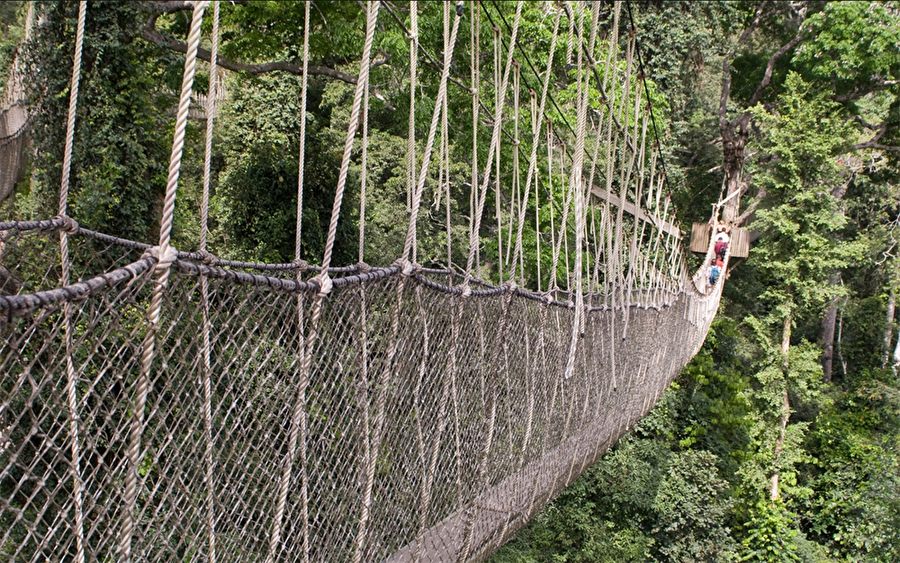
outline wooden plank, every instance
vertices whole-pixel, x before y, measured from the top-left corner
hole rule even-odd
[[[690,251],[695,253],[704,254],[707,252],[709,241],[709,235],[710,227],[708,223],[693,223],[692,228],[690,244]]]
[[[750,236],[747,230],[740,228],[734,228],[732,231],[731,241],[729,244],[729,253],[730,257],[741,258],[747,258],[749,254],[749,242]]]
[[[750,233],[746,230],[735,226],[731,231],[729,243],[729,256],[732,258],[746,258],[749,254],[749,247]],[[707,252],[709,243],[709,233],[710,227],[708,223],[693,223],[691,236],[690,247],[691,252],[699,254],[704,254]]]
[[[677,226],[665,221],[661,218],[651,214],[647,213],[630,202],[626,201],[622,206],[623,210],[637,218],[653,225],[658,229],[674,237],[680,241],[682,237],[681,232]],[[611,194],[604,189],[593,185],[591,192],[595,197],[605,200],[618,207],[620,206],[620,197],[614,194]]]

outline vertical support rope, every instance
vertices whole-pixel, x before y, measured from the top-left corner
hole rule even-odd
[[[201,274],[202,332],[202,351],[203,359],[202,390],[204,398],[203,415],[206,448],[205,459],[206,502],[208,537],[208,557],[210,562],[214,563],[216,559],[215,546],[215,493],[212,428],[211,352],[210,334],[211,330],[208,306],[208,278]],[[207,251],[208,209],[210,186],[212,142],[213,125],[217,102],[217,63],[219,4],[216,0],[214,7],[213,29],[211,39],[210,76],[209,80],[210,88],[207,99],[206,118],[206,142],[204,160],[203,194],[201,205],[201,225],[200,246],[201,254]]]
[[[486,173],[483,187],[479,190],[477,207],[472,231],[470,232],[469,251],[465,273],[464,283],[467,288],[470,276],[476,252],[480,245],[480,231],[487,190],[490,180],[489,174]],[[499,90],[504,92],[508,89],[509,76],[512,66],[513,56],[524,2],[520,0],[517,4],[516,13],[513,22],[506,65]],[[500,141],[501,125],[500,115],[502,114],[505,98],[501,98],[500,106],[495,114],[490,148],[488,152],[488,159],[483,170],[488,171],[492,168],[496,150]]]
[[[310,1],[304,4],[304,27],[303,70],[301,88],[301,106],[298,161],[296,231],[295,236],[295,261],[299,263],[302,256],[302,221],[304,198],[305,160],[309,51]],[[309,559],[308,478],[306,458],[308,435],[307,415],[304,409],[299,415],[298,427],[299,453],[300,463],[298,468],[300,487],[298,502],[300,512],[298,516],[301,539],[301,549],[300,560],[306,563]],[[298,350],[302,367],[306,352],[306,339],[304,333],[304,310],[305,296],[299,293],[296,298],[297,316]],[[302,376],[298,386],[298,397],[297,402],[305,405],[305,386],[307,381]],[[304,272],[298,267],[296,277],[299,282]],[[365,323],[365,305],[363,304],[363,323]]]
[[[449,127],[448,123],[449,113],[448,97],[445,95],[442,106],[442,121],[441,125],[442,139],[441,151],[443,155],[442,162],[442,167],[444,171],[445,209],[446,235],[447,269],[451,272],[453,268],[452,253],[451,196]],[[450,40],[449,36],[450,32],[450,8],[449,4],[445,4],[444,17],[444,39],[445,45],[449,45]],[[448,277],[448,284],[452,284],[453,277],[451,273]]]
[[[297,193],[298,197],[297,206],[295,243],[295,260],[298,261],[302,258],[301,254],[302,246],[302,216],[304,199],[303,195],[304,189],[306,132],[308,79],[309,47],[310,2],[305,2],[304,27],[303,66],[301,90],[301,108],[299,142],[300,143],[298,161],[298,186]]]
[[[418,37],[418,4],[416,0],[411,0],[410,5],[410,106],[408,134],[407,159],[406,210],[408,215],[412,210],[412,195],[414,190],[416,175],[415,117],[415,109],[417,81]]]
[[[348,129],[344,144],[342,160],[329,225],[324,253],[321,265],[322,273],[321,278],[324,282],[327,277],[327,270],[331,262],[336,236],[342,201],[346,185],[354,139],[358,129],[364,90],[368,88],[368,81],[371,64],[371,55],[375,29],[380,2],[369,2],[367,21],[367,27],[359,74],[351,110]]]
[[[84,563],[85,559],[83,501],[83,484],[81,478],[81,447],[79,435],[80,417],[78,412],[77,377],[74,362],[74,350],[71,303],[66,301],[63,308],[64,318],[66,373],[66,393],[69,418],[69,436],[72,459],[70,470],[73,487],[74,513],[74,526],[76,537],[76,563]],[[68,194],[79,89],[86,15],[86,0],[82,0],[79,5],[69,102],[63,165],[59,198],[59,216],[67,216]],[[70,267],[67,230],[59,230],[61,267],[60,286],[64,287],[70,284]],[[29,18],[33,12],[29,4]],[[26,25],[26,30],[30,30],[30,25]]]
[[[216,563],[215,508],[216,503],[214,471],[214,446],[212,422],[211,347],[210,337],[211,325],[209,313],[209,284],[207,276],[200,274],[201,293],[202,323],[202,378],[201,382],[203,398],[202,414],[204,427],[205,452],[206,520],[208,539],[208,563]],[[218,83],[217,64],[219,21],[219,1],[215,0],[213,4],[213,19],[211,35],[211,49],[209,75],[209,89],[207,97],[203,187],[201,207],[200,253],[207,253],[208,214],[210,191],[213,126],[218,104]]]
[[[59,197],[59,215],[65,215],[67,211],[68,196],[76,117],[77,104],[79,91],[85,23],[86,19],[86,1],[82,0],[79,4],[79,8],[73,64],[69,101],[63,164]]]
[[[540,138],[541,129],[540,125],[545,115],[546,102],[552,68],[557,42],[561,13],[557,10],[548,55],[548,65],[543,81],[540,102],[536,112],[534,108],[534,92],[531,93],[532,111],[532,148],[529,160],[529,167],[527,172],[522,206],[519,212],[515,251],[513,263],[522,256],[523,234],[525,219],[526,203],[529,198],[532,181],[536,184],[535,177],[537,166],[537,154]],[[540,284],[540,251],[538,245],[538,279]],[[536,207],[539,211],[537,189],[535,189]],[[548,132],[548,147],[550,140]]]
[[[583,248],[585,224],[583,174],[584,147],[587,124],[586,114],[589,101],[589,92],[588,77],[583,67],[583,51],[579,48],[577,58],[577,106],[576,145],[570,179],[574,197],[575,233],[574,295],[574,304],[575,308],[568,356],[565,371],[565,378],[569,379],[573,375],[578,343],[583,331],[582,321],[584,312],[583,293]],[[579,13],[579,44],[584,40],[584,10]]]
[[[480,11],[478,2],[471,2],[470,43],[470,57],[472,101],[472,136],[473,140],[472,153],[472,161],[470,199],[470,210],[475,209],[479,200],[478,157],[478,141],[480,97]],[[474,213],[469,212],[469,229],[470,241],[473,236],[475,225]],[[480,273],[480,253],[477,257],[476,271]]]
[[[359,221],[358,260],[359,264],[364,264],[365,234],[366,205],[367,175],[368,114],[369,94],[368,87],[364,92],[364,96],[362,108],[362,127],[360,169],[360,196]]]
[[[175,258],[176,252],[170,245],[176,195],[192,88],[196,67],[196,57],[200,39],[203,14],[209,1],[195,2],[190,29],[181,91],[178,108],[163,211],[161,221],[159,246],[155,250],[158,260],[155,270],[159,274],[154,288],[148,313],[147,327],[142,349],[140,372],[136,383],[129,442],[127,454],[129,466],[125,476],[123,520],[120,532],[119,560],[127,563],[131,561],[132,541],[136,525],[134,511],[138,494],[139,468],[141,461],[141,445],[144,426],[144,415],[149,387],[150,372],[155,354],[156,337],[159,327],[163,299],[170,271],[169,267]]]
[[[288,439],[287,452],[282,464],[279,488],[265,563],[273,563],[281,547],[281,534],[294,465],[298,452],[298,441],[300,441],[301,475],[303,479],[301,497],[301,514],[304,539],[302,559],[303,563],[309,562],[308,521],[308,496],[306,480],[306,393],[314,348],[318,335],[318,325],[324,305],[324,299],[331,287],[327,272],[332,256],[343,196],[346,185],[354,139],[358,127],[364,90],[368,89],[368,79],[371,66],[371,53],[379,7],[379,3],[370,0],[366,6],[367,20],[365,40],[344,149],[321,268],[321,274],[317,277],[321,288],[314,300],[309,326],[309,332],[303,342],[299,380],[292,410]]]
[[[417,217],[421,206],[421,199],[424,188],[426,182],[438,124],[443,106],[443,101],[447,95],[447,85],[460,21],[463,10],[462,4],[458,2],[450,38],[450,44],[446,46],[443,66],[436,103],[434,108],[420,168],[418,181],[413,194],[412,205],[402,259],[406,262],[411,256],[415,257]]]
[[[368,467],[371,462],[372,451],[368,388],[368,327],[367,302],[364,284],[358,286],[360,305],[359,341],[360,351],[360,374],[357,386],[357,404],[360,411],[359,431],[361,447],[360,481],[364,482]],[[365,265],[365,224],[367,177],[368,108],[369,100],[368,87],[364,92],[362,112],[362,121],[360,189],[358,264]],[[365,549],[367,534],[367,528],[361,525],[357,532],[352,560],[353,563],[361,563]],[[369,506],[363,503],[360,507],[360,522],[368,521]],[[304,531],[304,542],[308,541]]]
[[[502,137],[498,137],[498,142],[491,147],[494,152],[494,181],[495,211],[498,251],[498,257],[497,262],[499,279],[503,280],[503,248],[502,225],[501,194],[500,159]],[[494,119],[502,129],[503,117],[503,110],[501,106],[501,97],[505,103],[506,93],[505,84],[502,91],[499,86],[501,77],[501,68],[500,29],[495,24],[492,28],[494,48],[493,52],[494,88]],[[489,166],[485,171],[487,175],[491,174]]]

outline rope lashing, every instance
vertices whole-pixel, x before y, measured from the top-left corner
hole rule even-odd
[[[176,248],[172,246],[165,247],[155,246],[146,250],[142,257],[147,258],[152,258],[156,263],[156,271],[168,270],[173,263],[178,259],[178,252]]]

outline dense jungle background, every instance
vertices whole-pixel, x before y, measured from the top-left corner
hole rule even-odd
[[[900,281],[900,2],[725,2],[633,1],[623,6],[622,36],[635,29],[674,206],[685,233],[693,221],[706,222],[717,199],[739,189],[742,200],[735,222],[754,233],[749,259],[731,261],[720,311],[704,347],[645,419],[492,559],[493,563],[644,561],[900,561],[900,343],[895,313]],[[90,2],[70,195],[71,215],[85,227],[136,240],[154,242],[165,181],[190,8],[183,2]],[[222,4],[223,99],[215,128],[210,248],[219,257],[288,263],[294,252],[303,13],[302,2],[231,2]],[[32,157],[26,178],[0,207],[2,219],[46,217],[56,214],[77,2],[34,2],[34,26],[24,43],[27,2],[0,2],[0,70],[21,58],[32,116]],[[322,253],[366,17],[358,2],[314,2],[305,192],[303,257],[314,262]],[[394,19],[408,23],[408,3],[383,2],[377,61],[373,71],[369,147],[368,262],[389,264],[405,233],[405,185],[409,43]],[[197,249],[204,122],[191,122],[176,216],[175,247]],[[524,7],[523,42],[538,69],[545,66],[551,14],[583,3],[531,2]],[[454,188],[452,211],[457,226],[468,213],[467,179],[471,132],[454,132],[448,161]],[[426,51],[437,54],[442,48],[442,4],[421,1],[419,29]],[[444,265],[442,208],[420,238],[423,265]],[[340,224],[335,263],[355,263],[358,213]],[[563,130],[573,88],[565,75],[569,48],[559,49],[558,130]],[[516,9],[513,2],[484,2],[481,33],[487,46],[494,17],[498,26]],[[434,98],[439,73],[423,64],[420,79],[421,99]],[[497,251],[498,235],[488,223],[481,234],[486,254]],[[416,128],[425,131],[432,108],[424,101],[416,111]],[[469,99],[451,101],[453,113],[471,112]],[[205,94],[210,84],[204,67],[195,89]],[[481,276],[500,279],[495,265],[486,264]],[[349,192],[347,209],[358,209],[358,193]],[[525,265],[531,271],[539,257],[531,250]],[[490,72],[492,52],[484,50],[485,72]],[[526,247],[538,236],[529,226]]]

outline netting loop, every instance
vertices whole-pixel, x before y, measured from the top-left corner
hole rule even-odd
[[[143,257],[148,257],[157,260],[156,269],[159,270],[168,269],[174,261],[178,259],[178,252],[175,247],[167,245],[164,250],[159,246],[154,246],[148,249],[144,252]]]

